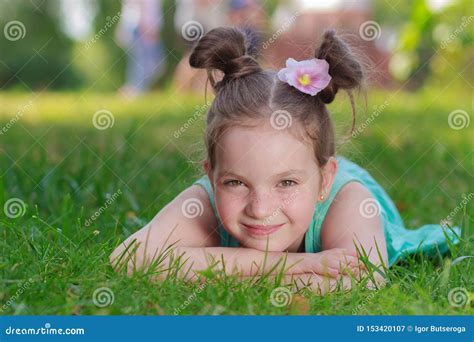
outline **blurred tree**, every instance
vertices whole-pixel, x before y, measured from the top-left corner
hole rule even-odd
[[[91,35],[76,43],[73,53],[74,57],[74,66],[80,73],[84,79],[87,90],[94,91],[104,91],[117,90],[123,82],[125,66],[126,62],[125,53],[115,40],[115,29],[121,14],[121,1],[113,1],[93,0],[96,13],[92,22],[92,30]]]
[[[73,68],[69,67],[71,60],[71,49],[74,43],[60,30],[57,18],[58,0],[33,0],[29,1],[1,0],[0,5],[0,89],[17,88],[39,90],[45,88],[73,88],[81,85],[81,79]]]
[[[430,72],[430,65],[429,61],[434,52],[433,47],[433,34],[432,34],[436,19],[427,4],[426,0],[415,0],[413,3],[412,11],[408,22],[403,29],[400,41],[401,49],[405,51],[409,51],[413,54],[414,64],[409,74],[408,79],[407,88],[412,89],[417,89],[423,85]]]
[[[398,46],[391,61],[392,72],[399,80],[406,81],[408,89],[419,89],[432,74],[441,75],[434,68],[450,60],[451,69],[463,69],[469,64],[472,57],[472,51],[473,31],[469,27],[474,17],[468,13],[472,13],[472,0],[450,1],[445,2],[442,7],[435,7],[436,3],[431,3],[425,0],[415,0],[412,4],[410,17],[405,23],[401,32]],[[465,58],[459,58],[461,54]],[[458,58],[454,58],[457,54]]]

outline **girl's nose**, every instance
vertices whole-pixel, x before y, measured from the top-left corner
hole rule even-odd
[[[262,220],[272,215],[272,203],[271,196],[268,192],[260,190],[261,191],[254,191],[250,194],[248,202],[246,208],[246,214],[251,217]]]

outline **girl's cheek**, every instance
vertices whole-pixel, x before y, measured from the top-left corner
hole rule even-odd
[[[299,185],[297,186],[280,189],[277,192],[281,201],[284,203],[289,204],[295,202],[302,202],[306,201],[311,197],[313,192],[309,185]]]
[[[221,219],[227,221],[235,219],[243,209],[243,202],[241,197],[236,195],[227,193],[223,194],[216,194],[216,203]]]
[[[316,203],[315,202],[312,194],[300,192],[297,196],[293,196],[292,198],[287,198],[286,204],[283,210],[287,216],[291,217],[292,221],[301,221],[305,222],[312,219]]]

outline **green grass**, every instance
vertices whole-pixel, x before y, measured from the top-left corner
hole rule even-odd
[[[453,218],[455,224],[463,228],[463,240],[446,258],[417,256],[393,267],[388,275],[390,282],[385,288],[373,293],[357,285],[349,294],[339,291],[320,298],[305,291],[293,296],[292,304],[279,308],[270,303],[270,292],[278,285],[267,279],[239,282],[235,278],[207,272],[205,285],[188,284],[170,277],[165,282],[153,282],[151,274],[139,273],[130,278],[113,272],[107,258],[116,245],[147,222],[178,193],[191,184],[201,171],[203,120],[197,120],[177,139],[172,134],[187,122],[204,102],[203,98],[185,95],[169,90],[165,93],[149,95],[130,104],[111,94],[39,93],[34,96],[15,93],[0,93],[0,129],[16,116],[18,120],[0,137],[0,236],[0,314],[174,314],[178,308],[181,314],[423,314],[474,314],[473,304],[455,307],[448,302],[448,291],[459,286],[473,292],[473,258],[468,258],[453,264],[453,259],[474,254],[472,231],[472,202],[462,207]],[[473,157],[472,125],[461,130],[452,130],[448,124],[448,114],[457,109],[471,110],[471,100],[468,90],[453,85],[445,90],[443,86],[427,88],[418,93],[372,92],[369,96],[368,112],[358,116],[358,124],[363,123],[371,114],[373,107],[387,102],[386,108],[355,138],[341,147],[340,152],[367,168],[393,198],[408,226],[439,222],[460,205],[464,194],[472,193]],[[341,100],[331,106],[338,131],[347,130],[350,119],[347,104]],[[116,119],[113,127],[100,131],[92,125],[93,114],[100,109],[110,110]],[[100,287],[109,287],[114,293],[114,304],[101,308],[92,303],[93,292]],[[7,217],[3,211],[4,202],[13,198],[21,199],[25,204],[24,215],[14,218]],[[84,224],[114,193],[117,198],[89,225]]]

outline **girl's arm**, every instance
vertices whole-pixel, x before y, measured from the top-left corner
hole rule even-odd
[[[191,186],[179,195],[158,213],[152,221],[140,230],[131,236],[115,249],[110,258],[111,263],[116,269],[126,266],[129,274],[138,269],[147,268],[152,264],[165,272],[157,272],[158,278],[164,278],[169,274],[166,270],[172,262],[182,255],[181,261],[187,260],[177,275],[189,279],[196,279],[196,272],[206,270],[210,265],[217,269],[225,269],[226,273],[231,274],[236,270],[243,276],[251,276],[270,272],[274,274],[281,270],[282,263],[286,259],[285,270],[288,275],[312,272],[316,274],[337,277],[347,265],[355,273],[358,266],[358,261],[354,252],[348,254],[344,249],[337,248],[319,253],[300,253],[266,252],[248,248],[235,248],[219,247],[219,236],[216,228],[217,224],[206,191],[199,186]],[[183,211],[187,203],[201,203],[203,209],[200,215],[185,215]]]
[[[335,248],[342,248],[354,252],[360,251],[364,250],[368,256],[368,260],[381,271],[388,267],[388,255],[382,222],[380,218],[380,207],[368,189],[361,184],[356,182],[351,182],[344,186],[337,194],[329,210],[323,225],[321,233],[321,244],[323,250]],[[385,281],[384,277],[378,272],[369,273],[369,278],[374,279],[377,284],[368,283],[374,285],[382,285]],[[345,282],[350,286],[350,280]]]
[[[334,249],[318,253],[300,253],[266,252],[250,248],[212,247],[188,247],[176,246],[163,253],[163,257],[158,257],[159,253],[154,257],[139,252],[129,260],[127,266],[129,274],[141,267],[147,268],[154,260],[159,260],[159,265],[154,266],[158,279],[164,279],[168,276],[170,265],[180,257],[181,266],[178,272],[178,277],[188,280],[197,280],[199,271],[204,271],[211,267],[213,271],[223,271],[227,274],[237,274],[241,277],[249,277],[266,274],[275,275],[283,269],[285,275],[290,276],[312,272],[316,275],[336,278],[347,272],[357,273],[359,269],[358,260],[355,253],[349,253],[342,249]],[[177,269],[175,264],[170,270]]]

